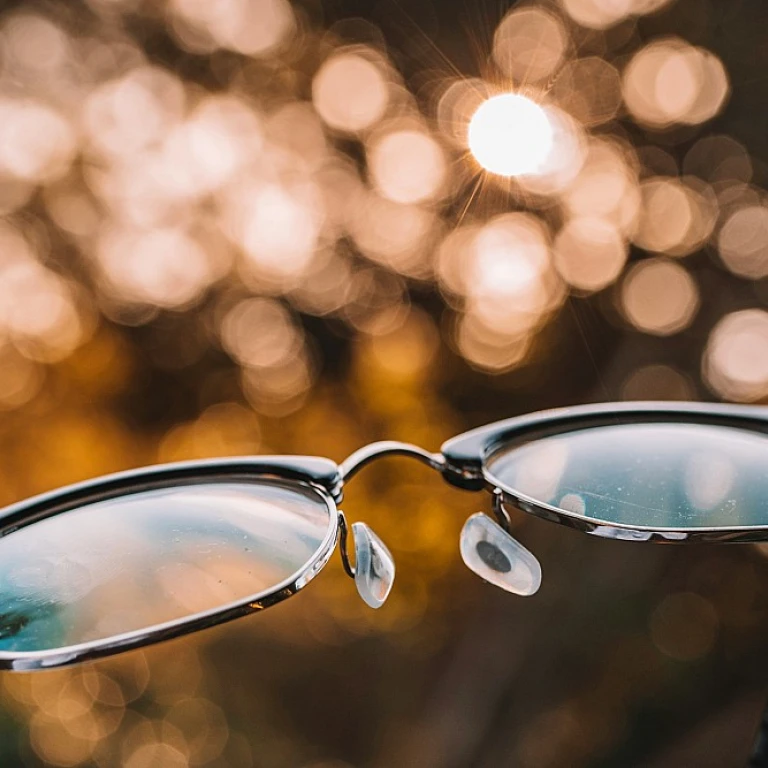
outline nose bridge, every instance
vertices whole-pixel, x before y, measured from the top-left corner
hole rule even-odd
[[[352,533],[354,538],[355,564],[351,564],[347,547],[348,530],[344,513],[339,510],[338,519],[342,560],[345,570],[355,581],[359,595],[370,607],[379,608],[385,602],[392,586],[395,574],[395,563],[387,547],[367,524],[361,522],[352,524]],[[401,456],[413,458],[441,472],[446,462],[441,454],[432,454],[412,444],[390,441],[381,441],[365,446],[352,454],[338,466],[338,496],[337,501],[341,501],[342,490],[347,481],[365,466],[376,459],[391,456]]]
[[[339,465],[339,473],[341,482],[346,482],[362,468],[377,459],[390,456],[400,456],[413,458],[442,473],[445,467],[445,460],[441,453],[431,453],[415,445],[394,441],[380,441],[368,445],[356,451]]]

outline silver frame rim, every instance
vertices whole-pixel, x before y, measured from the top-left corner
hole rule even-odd
[[[751,525],[723,527],[694,527],[680,528],[668,527],[636,526],[579,515],[543,502],[538,501],[518,491],[496,478],[484,468],[483,475],[488,485],[489,490],[499,489],[503,496],[502,503],[507,504],[523,512],[544,520],[561,524],[587,534],[597,536],[602,538],[669,543],[679,542],[734,543],[765,542],[768,538],[768,525]]]
[[[550,504],[534,499],[494,476],[488,464],[494,453],[503,447],[514,445],[514,440],[507,443],[499,443],[486,446],[481,461],[482,478],[489,490],[498,489],[502,492],[503,502],[523,512],[547,521],[564,525],[578,531],[603,538],[643,542],[672,543],[754,543],[768,540],[768,524],[757,525],[705,526],[680,528],[672,527],[634,526],[570,512]],[[759,434],[758,430],[737,422],[728,425],[708,423],[705,411],[698,412],[702,418],[689,423],[707,424]],[[552,413],[553,417],[597,410],[588,406],[568,409],[558,409]],[[573,429],[563,429],[557,436],[584,428],[600,429],[599,425],[585,426],[574,420]],[[537,428],[533,427],[529,430],[522,430],[517,436],[521,443],[526,440],[526,432],[535,433]],[[654,411],[649,408],[647,424],[662,423],[661,419],[653,420]],[[668,415],[670,410],[660,408],[655,414]],[[693,408],[681,412],[698,413]],[[608,423],[602,426],[612,426]],[[535,442],[535,436],[530,441]]]

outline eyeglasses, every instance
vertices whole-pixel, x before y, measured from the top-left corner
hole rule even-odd
[[[515,418],[471,431],[447,441],[436,455],[406,443],[384,442],[368,445],[339,464],[317,457],[245,457],[171,464],[113,475],[61,489],[8,507],[0,513],[0,667],[21,670],[56,667],[106,656],[203,629],[271,606],[299,592],[326,565],[338,542],[345,571],[354,579],[361,599],[376,609],[385,602],[393,583],[396,565],[386,546],[365,522],[348,523],[338,506],[346,482],[373,459],[397,455],[415,458],[439,471],[447,482],[464,490],[492,492],[492,514],[477,513],[468,518],[460,536],[460,553],[467,566],[485,580],[509,592],[531,596],[541,585],[541,569],[537,558],[511,535],[511,515],[517,510],[600,537],[634,541],[683,542],[748,542],[768,539],[768,409],[754,406],[622,403],[556,410]]]

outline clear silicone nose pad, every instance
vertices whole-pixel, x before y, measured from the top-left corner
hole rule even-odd
[[[395,563],[388,549],[377,535],[365,523],[357,522],[352,525],[355,551],[355,569],[354,577],[358,592],[363,600],[372,608],[379,608],[384,604],[391,590],[395,575]]]
[[[476,513],[467,520],[461,532],[460,547],[462,558],[467,566],[484,580],[509,592],[524,596],[530,596],[537,592],[541,583],[541,567],[536,557],[518,542],[496,522],[483,513]]]

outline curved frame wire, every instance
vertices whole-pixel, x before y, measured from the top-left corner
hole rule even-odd
[[[575,514],[531,499],[492,475],[486,461],[502,446],[588,427],[614,423],[655,422],[704,423],[743,428],[768,435],[768,407],[653,402],[649,403],[611,403],[553,410],[514,418],[472,430],[447,441],[436,455],[406,443],[382,442],[363,447],[339,465],[328,459],[298,456],[244,457],[177,463],[124,472],[81,483],[23,501],[0,511],[0,536],[8,535],[17,529],[86,504],[155,488],[236,479],[254,482],[269,478],[295,482],[313,490],[326,504],[328,511],[328,527],[322,543],[309,561],[291,577],[272,588],[219,608],[106,639],[52,650],[20,652],[0,652],[0,668],[23,670],[57,667],[82,662],[141,647],[203,629],[267,608],[297,593],[325,566],[334,550],[343,524],[337,504],[342,498],[344,482],[370,462],[386,456],[412,457],[440,472],[446,482],[466,490],[494,492],[496,501],[549,521],[606,538],[667,542],[724,542],[768,540],[768,525],[686,529],[634,527]]]

